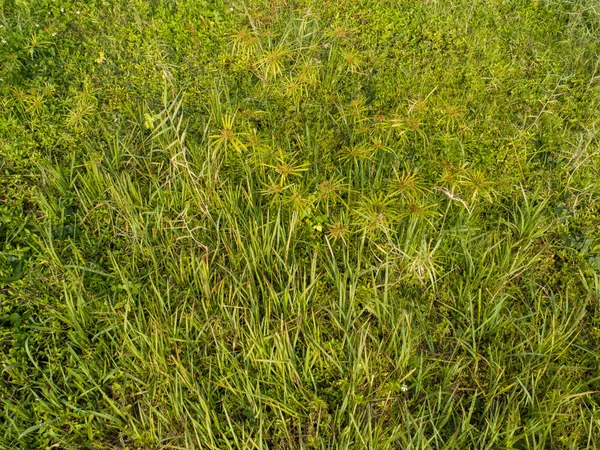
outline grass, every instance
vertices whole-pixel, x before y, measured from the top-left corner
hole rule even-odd
[[[0,103],[0,356],[0,448],[121,449],[451,449],[600,448],[600,270],[599,41],[600,10],[592,1],[343,1],[93,1],[85,3],[21,0],[0,4]]]

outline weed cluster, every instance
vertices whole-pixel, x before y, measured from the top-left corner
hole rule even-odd
[[[573,448],[600,448],[600,260],[598,74],[600,11],[592,1],[288,1],[91,1],[84,5],[24,0],[0,5],[0,106],[0,346],[0,448],[208,448],[212,449]]]

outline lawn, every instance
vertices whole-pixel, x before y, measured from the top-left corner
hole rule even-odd
[[[594,0],[95,0],[3,0],[0,11],[0,449],[600,449],[600,5]]]

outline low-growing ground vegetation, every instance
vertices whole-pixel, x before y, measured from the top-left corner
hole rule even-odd
[[[600,448],[600,6],[592,0],[353,0],[164,0],[92,1],[4,0],[0,10],[0,449],[123,449],[563,449]]]

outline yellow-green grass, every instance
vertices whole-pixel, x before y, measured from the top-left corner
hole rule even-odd
[[[92,1],[87,3],[17,0],[0,4],[0,183],[0,448],[13,449],[453,449],[596,448],[600,446],[600,215],[599,211],[600,9],[594,1],[313,1]]]

